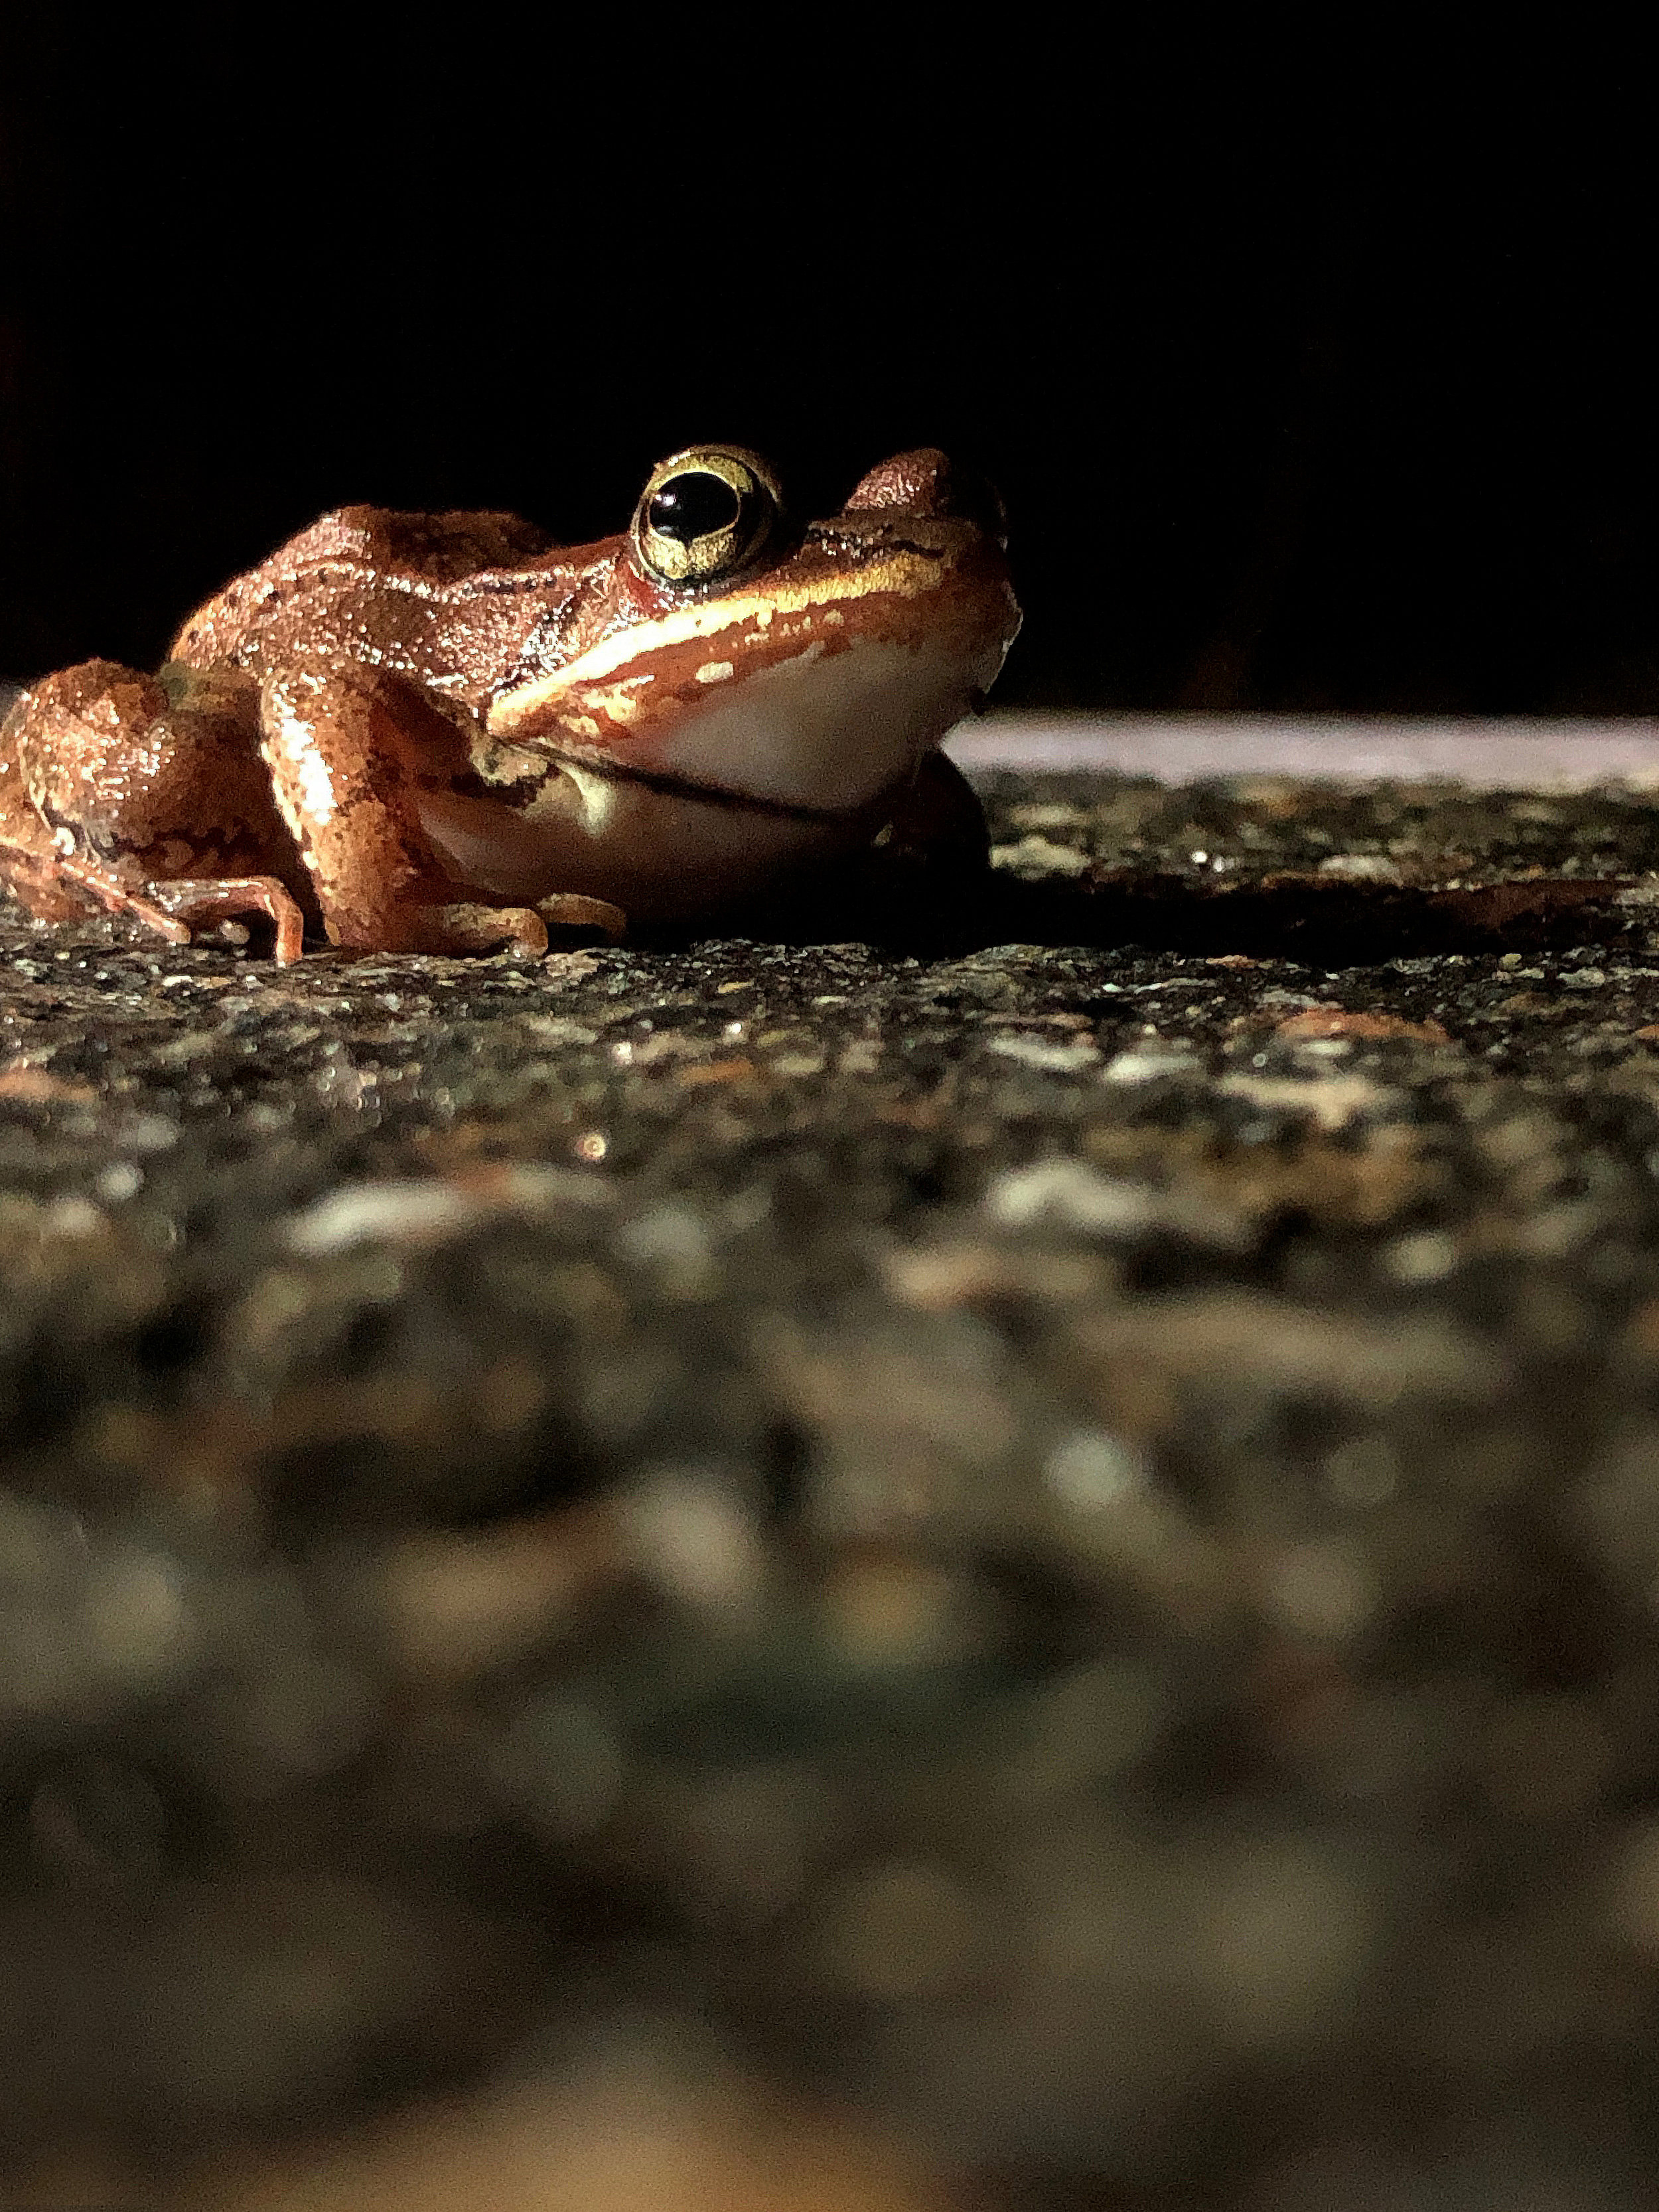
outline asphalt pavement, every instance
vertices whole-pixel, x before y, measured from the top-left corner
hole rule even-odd
[[[988,885],[873,870],[721,938],[469,961],[313,953],[278,972],[258,944],[161,947],[104,921],[54,929],[0,913],[1,1914],[0,2126],[15,2202],[70,2177],[89,2203],[307,2203],[634,2201],[819,2205],[1268,2209],[1642,2205],[1659,2140],[1659,826],[1639,790],[1301,780],[1261,765],[1185,780],[981,765],[997,851]]]

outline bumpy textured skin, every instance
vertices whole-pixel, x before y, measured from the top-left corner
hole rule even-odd
[[[549,921],[600,925],[708,914],[872,838],[970,854],[983,843],[976,802],[933,745],[998,668],[1019,622],[1000,544],[995,499],[930,452],[895,457],[866,477],[841,514],[781,540],[769,560],[714,589],[671,588],[647,571],[629,536],[560,550],[519,518],[498,514],[402,514],[360,507],[326,516],[210,600],[185,623],[159,677],[94,660],[51,677],[22,695],[0,728],[0,872],[33,913],[50,921],[103,905],[172,937],[240,913],[270,917],[280,960],[297,957],[307,924],[348,948],[440,951],[545,945]]]

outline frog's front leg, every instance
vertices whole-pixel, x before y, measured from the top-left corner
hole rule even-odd
[[[291,671],[266,681],[262,701],[263,749],[278,803],[313,880],[330,940],[351,949],[472,952],[508,944],[535,953],[548,945],[547,920],[533,906],[495,904],[454,876],[433,842],[422,816],[422,796],[445,793],[475,780],[467,736],[411,684],[387,672],[359,666]],[[577,902],[593,912],[568,916],[555,897],[542,902],[549,918],[604,921],[597,901]]]
[[[100,906],[130,915],[173,942],[189,942],[194,926],[258,911],[273,921],[278,961],[298,959],[303,944],[306,884],[294,847],[277,814],[257,747],[256,696],[251,682],[234,671],[164,670],[160,678],[97,660],[62,672],[26,691],[0,728],[0,873],[37,917],[58,921]]]
[[[896,857],[943,865],[963,871],[983,871],[989,863],[989,839],[983,810],[978,797],[963,773],[949,757],[936,750],[927,754],[913,776],[899,787],[884,808],[884,823],[878,842]]]

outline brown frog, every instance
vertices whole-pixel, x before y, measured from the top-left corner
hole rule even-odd
[[[983,853],[978,802],[936,744],[993,682],[1019,625],[994,495],[932,449],[896,455],[866,475],[837,515],[795,527],[767,465],[738,447],[697,447],[653,470],[625,533],[591,545],[559,549],[528,522],[495,512],[412,514],[356,507],[323,517],[187,620],[157,677],[92,660],[26,690],[0,727],[0,872],[33,914],[51,921],[100,907],[131,915],[176,943],[200,927],[257,912],[274,923],[278,962],[298,958],[308,921],[347,949],[443,951],[545,947],[550,921],[623,933],[629,923],[684,921],[733,907],[884,835],[922,850]]]

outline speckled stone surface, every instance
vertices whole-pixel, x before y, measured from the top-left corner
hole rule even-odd
[[[5,1461],[0,1500],[0,2139],[18,2191],[68,2172],[101,2203],[167,2203],[228,2159],[256,2203],[263,2160],[302,2155],[356,2120],[577,2079],[598,2051],[629,2051],[682,2083],[720,2077],[896,2149],[909,2195],[848,2184],[811,2203],[1283,2209],[1645,2204],[1659,2127],[1659,827],[1637,799],[1001,779],[989,787],[1000,866],[990,888],[854,886],[812,933],[474,962],[314,956],[282,973],[246,946],[168,947],[0,915],[0,1388]]]

